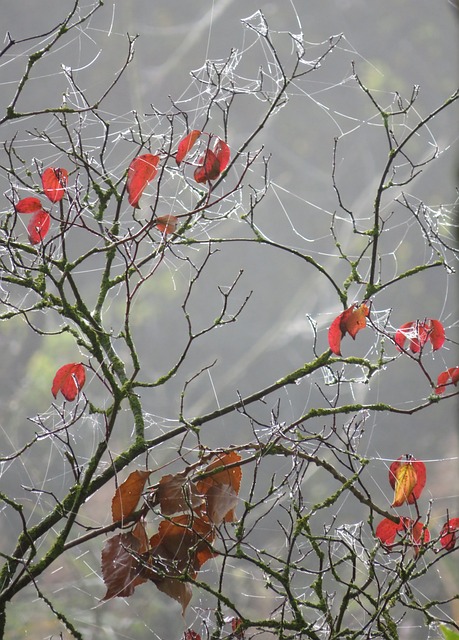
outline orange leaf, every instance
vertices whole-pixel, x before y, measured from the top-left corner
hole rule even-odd
[[[116,535],[106,541],[102,551],[102,575],[107,591],[103,599],[106,600],[117,596],[122,597],[129,597],[134,591],[136,586],[147,581],[141,574],[143,569],[141,565],[134,554],[138,554],[142,552],[142,548],[138,538],[131,532]]]
[[[157,228],[161,233],[168,234],[174,233],[176,230],[178,222],[178,217],[171,215],[167,215],[163,216],[160,216],[155,219],[155,224]]]
[[[61,367],[57,372],[54,378],[51,391],[56,399],[59,390],[67,401],[73,401],[84,386],[86,374],[84,365],[80,363],[70,363]]]
[[[61,200],[64,196],[68,180],[68,170],[61,168],[47,168],[42,175],[42,181],[43,189],[45,194],[51,202],[55,203]]]
[[[226,484],[231,486],[237,496],[239,492],[242,475],[242,470],[240,466],[235,464],[242,461],[241,455],[234,451],[229,451],[231,452],[219,454],[215,460],[203,470],[206,474],[222,467],[222,471],[217,471],[197,482],[198,491],[204,495],[210,486],[214,483]],[[228,469],[224,467],[234,464],[234,466]]]
[[[35,245],[41,242],[45,237],[49,231],[51,219],[49,214],[43,210],[39,210],[34,213],[27,227],[28,234],[29,240],[32,245]]]
[[[201,134],[201,130],[192,130],[187,136],[180,141],[176,155],[176,161],[177,165],[180,165],[184,158],[192,148],[197,140]]]
[[[27,197],[20,200],[15,206],[16,212],[23,214],[32,214],[42,210],[42,205],[40,201],[37,197]]]
[[[145,484],[151,472],[148,471],[134,470],[122,484],[117,487],[111,504],[112,512],[113,522],[117,522],[128,518],[134,511],[139,501],[145,486]]]
[[[150,154],[144,154],[133,159],[130,164],[128,170],[127,187],[129,203],[134,207],[139,208],[139,201],[145,188],[151,180],[153,180],[157,173],[157,166],[159,162],[159,156]]]
[[[394,500],[392,506],[397,507],[402,505],[405,501],[409,504],[412,504],[419,499],[426,482],[426,469],[425,464],[421,461],[416,460],[413,456],[408,454],[399,458],[390,465],[389,472],[389,481],[394,491]]]

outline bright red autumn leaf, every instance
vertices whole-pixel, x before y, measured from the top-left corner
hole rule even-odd
[[[369,314],[369,307],[364,303],[359,306],[354,304],[336,317],[329,328],[328,337],[329,346],[333,353],[337,355],[341,355],[341,340],[348,332],[354,340],[357,332],[366,327],[366,319]]]
[[[229,163],[230,155],[230,149],[226,142],[218,138],[214,146],[214,150],[207,149],[206,153],[199,160],[199,165],[194,173],[194,179],[199,183],[204,183],[215,179],[222,173]]]
[[[177,227],[178,221],[178,217],[171,215],[166,215],[164,216],[160,216],[155,219],[154,223],[159,231],[165,235],[170,234],[175,232]]]
[[[41,209],[34,213],[32,218],[29,223],[27,227],[28,235],[30,243],[33,245],[40,243],[45,237],[49,231],[51,219],[49,213]]]
[[[376,529],[375,535],[385,547],[390,547],[394,545],[397,534],[399,534],[409,542],[414,548],[416,554],[419,550],[420,546],[429,542],[430,538],[430,534],[426,526],[421,521],[415,521],[410,518],[405,517],[401,517],[397,523],[385,518],[379,523]]]
[[[145,486],[147,480],[150,475],[151,471],[134,470],[122,484],[117,487],[112,502],[112,511],[113,523],[127,518],[133,513],[139,501]]]
[[[396,507],[403,505],[406,502],[412,504],[418,500],[426,483],[426,469],[425,464],[421,461],[416,460],[413,456],[407,454],[400,457],[390,465],[389,472],[389,481],[394,491],[394,500],[391,506]]]
[[[193,630],[189,629],[185,631],[184,636],[184,640],[201,640],[201,636],[196,632]]]
[[[459,518],[451,518],[446,522],[441,531],[440,536],[440,542],[442,546],[447,550],[451,550],[455,547],[457,539],[457,531],[459,531]]]
[[[56,398],[59,390],[67,401],[73,401],[79,393],[84,385],[86,376],[85,371],[85,366],[81,363],[70,363],[63,366],[57,371],[52,384],[52,395]]]
[[[139,202],[144,190],[150,181],[153,180],[157,173],[157,166],[159,162],[159,156],[150,154],[143,154],[133,159],[130,164],[128,170],[127,184],[128,198],[130,205],[139,209]]]
[[[228,164],[230,159],[230,148],[226,142],[219,138],[218,138],[215,144],[214,148],[214,152],[220,164],[220,173],[224,171]]]
[[[37,212],[42,210],[42,205],[40,201],[37,197],[27,197],[20,200],[15,206],[16,212],[23,214],[33,214]]]
[[[447,384],[453,384],[457,386],[459,379],[459,367],[453,367],[439,374],[437,381],[437,384],[435,388],[435,393],[439,395],[443,394],[445,392]]]
[[[429,339],[431,343],[434,351],[440,349],[443,345],[445,341],[445,331],[441,322],[435,319],[425,319],[425,321],[413,321],[403,324],[397,331],[395,335],[395,342],[398,349],[403,350],[407,339],[409,342],[408,348],[414,353],[419,353]]]
[[[51,202],[55,203],[61,200],[64,196],[68,180],[68,170],[61,168],[54,168],[48,167],[41,176],[43,189],[45,194]]]
[[[176,161],[177,165],[180,165],[184,158],[190,151],[201,134],[201,130],[193,130],[186,136],[180,141],[176,155]]]

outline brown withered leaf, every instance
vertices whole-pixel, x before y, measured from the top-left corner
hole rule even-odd
[[[189,481],[187,477],[181,474],[163,476],[158,486],[157,495],[163,515],[172,515],[179,512],[189,511],[198,507],[203,503],[203,497],[198,495],[195,485]]]
[[[206,494],[209,487],[214,483],[225,484],[231,486],[237,496],[239,493],[242,476],[242,470],[240,466],[234,466],[228,469],[223,468],[236,463],[242,460],[241,456],[236,451],[230,451],[232,452],[219,454],[214,461],[205,468],[203,472],[207,473],[223,466],[222,470],[208,476],[197,482],[197,486],[199,493]]]
[[[182,616],[184,616],[188,605],[192,597],[192,590],[191,585],[173,578],[165,578],[155,582],[158,589],[170,597],[176,600],[182,607]]]
[[[207,473],[223,466],[223,469],[201,479],[197,481],[196,486],[199,493],[205,496],[206,504],[207,516],[216,526],[224,522],[231,522],[235,520],[235,515],[234,510],[237,504],[237,498],[240,488],[242,474],[242,470],[240,466],[235,466],[228,469],[226,467],[241,461],[241,456],[236,452],[232,452],[221,454],[209,465],[203,470]]]
[[[103,578],[107,591],[103,599],[106,600],[117,596],[122,597],[129,597],[134,591],[136,586],[146,581],[146,578],[141,576],[142,568],[136,556],[142,549],[142,545],[138,538],[131,532],[118,534],[107,540],[102,550],[102,561],[101,565]]]
[[[214,541],[214,529],[211,523],[200,518],[183,514],[161,522],[158,531],[150,540],[150,555],[153,560],[163,559],[167,565],[175,567],[179,573],[190,570],[196,571],[200,569],[203,563],[215,555],[209,546]]]
[[[147,471],[136,470],[130,474],[126,480],[120,485],[116,489],[111,505],[112,511],[113,523],[127,518],[133,513],[139,501],[145,486],[145,484],[151,472]]]
[[[232,523],[235,519],[235,508],[239,499],[233,488],[229,485],[215,482],[209,488],[206,494],[206,509],[208,518],[216,525],[220,525],[223,521]]]

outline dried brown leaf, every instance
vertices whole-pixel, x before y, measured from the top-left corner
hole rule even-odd
[[[139,501],[145,486],[145,484],[151,472],[147,471],[136,470],[130,474],[126,480],[120,485],[116,489],[112,502],[112,511],[113,523],[127,518],[133,513]]]

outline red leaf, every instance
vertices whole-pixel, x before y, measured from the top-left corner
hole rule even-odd
[[[397,533],[403,532],[403,535],[414,548],[416,555],[419,551],[420,546],[429,542],[430,538],[430,533],[423,523],[419,521],[414,521],[410,518],[405,517],[401,517],[398,524],[386,518],[383,519],[378,525],[375,532],[376,536],[385,547],[390,547],[394,544]]]
[[[20,200],[15,206],[17,212],[23,214],[32,214],[42,210],[42,205],[40,201],[37,197],[27,197]]]
[[[196,632],[190,629],[188,629],[187,631],[186,629],[184,636],[184,640],[201,640],[201,636]]]
[[[151,472],[148,471],[134,470],[122,484],[117,487],[111,504],[113,521],[114,523],[127,518],[133,513],[139,501],[145,486],[145,484]]]
[[[139,201],[147,184],[157,175],[157,166],[159,162],[159,156],[150,154],[144,154],[136,157],[132,160],[128,169],[127,187],[129,204],[134,207],[139,208]]]
[[[187,136],[180,141],[176,155],[176,161],[177,165],[180,165],[184,158],[192,148],[197,140],[201,134],[201,130],[192,130]]]
[[[459,367],[453,367],[439,374],[437,381],[437,384],[435,388],[435,393],[439,395],[444,393],[447,384],[449,383],[453,384],[457,386],[459,379]]]
[[[106,600],[117,596],[122,597],[129,597],[134,591],[136,586],[147,581],[141,574],[143,568],[134,554],[142,553],[142,545],[138,536],[129,531],[128,533],[119,534],[107,540],[102,551],[102,561],[101,565],[103,578],[107,591],[103,599]]]
[[[455,547],[457,539],[456,533],[459,529],[459,518],[451,518],[446,522],[441,531],[440,536],[440,542],[442,546],[447,550],[451,550]]]
[[[214,147],[214,152],[220,164],[219,171],[221,174],[227,166],[229,162],[230,158],[230,149],[226,142],[218,138],[216,143]]]
[[[27,227],[28,234],[29,240],[32,245],[35,245],[39,243],[44,239],[48,232],[50,227],[51,218],[47,212],[43,210],[40,210],[35,212]]]
[[[45,194],[51,202],[55,203],[61,200],[64,196],[68,180],[68,170],[61,168],[47,168],[42,175],[42,181],[43,189]]]
[[[226,142],[218,138],[213,151],[209,148],[204,155],[199,160],[200,166],[194,171],[194,179],[199,183],[204,183],[216,179],[227,166],[230,158],[230,149]]]
[[[220,173],[220,161],[212,150],[208,149],[205,154],[199,160],[200,166],[194,171],[194,179],[199,183],[204,183],[216,179]]]
[[[160,216],[155,219],[155,224],[158,230],[165,235],[170,234],[175,232],[177,227],[178,221],[178,217],[171,215],[166,215],[164,216]]]
[[[231,619],[231,624],[232,632],[234,636],[238,640],[244,640],[245,636],[244,631],[242,627],[242,621],[239,617],[235,617]]]
[[[52,386],[52,393],[56,399],[59,390],[66,400],[73,401],[84,385],[86,376],[84,364],[78,363],[70,363],[61,367],[57,372],[54,378]]]
[[[413,456],[408,454],[400,457],[390,465],[389,474],[389,482],[395,493],[392,505],[394,507],[401,506],[406,501],[409,505],[418,500],[426,483],[426,469],[425,464],[421,461],[416,460]]]
[[[388,518],[384,518],[378,525],[375,533],[376,537],[380,540],[382,544],[386,546],[390,546],[394,543],[397,532],[404,529],[401,519],[397,524]]]
[[[435,319],[431,319],[426,321],[426,328],[429,332],[429,339],[432,345],[433,350],[437,350],[441,348],[445,341],[445,331],[443,326],[441,322]]]
[[[442,347],[445,341],[445,333],[444,328],[440,321],[433,319],[427,319],[423,322],[419,321],[413,321],[403,324],[397,331],[394,338],[396,345],[399,350],[403,350],[407,339],[409,342],[409,349],[414,353],[419,353],[429,339],[434,351]]]
[[[337,317],[333,321],[329,329],[328,336],[329,348],[337,355],[341,355],[341,339],[348,333],[354,340],[358,331],[366,327],[366,318],[369,314],[369,310],[366,304],[364,303],[359,306],[353,305],[344,311]]]

